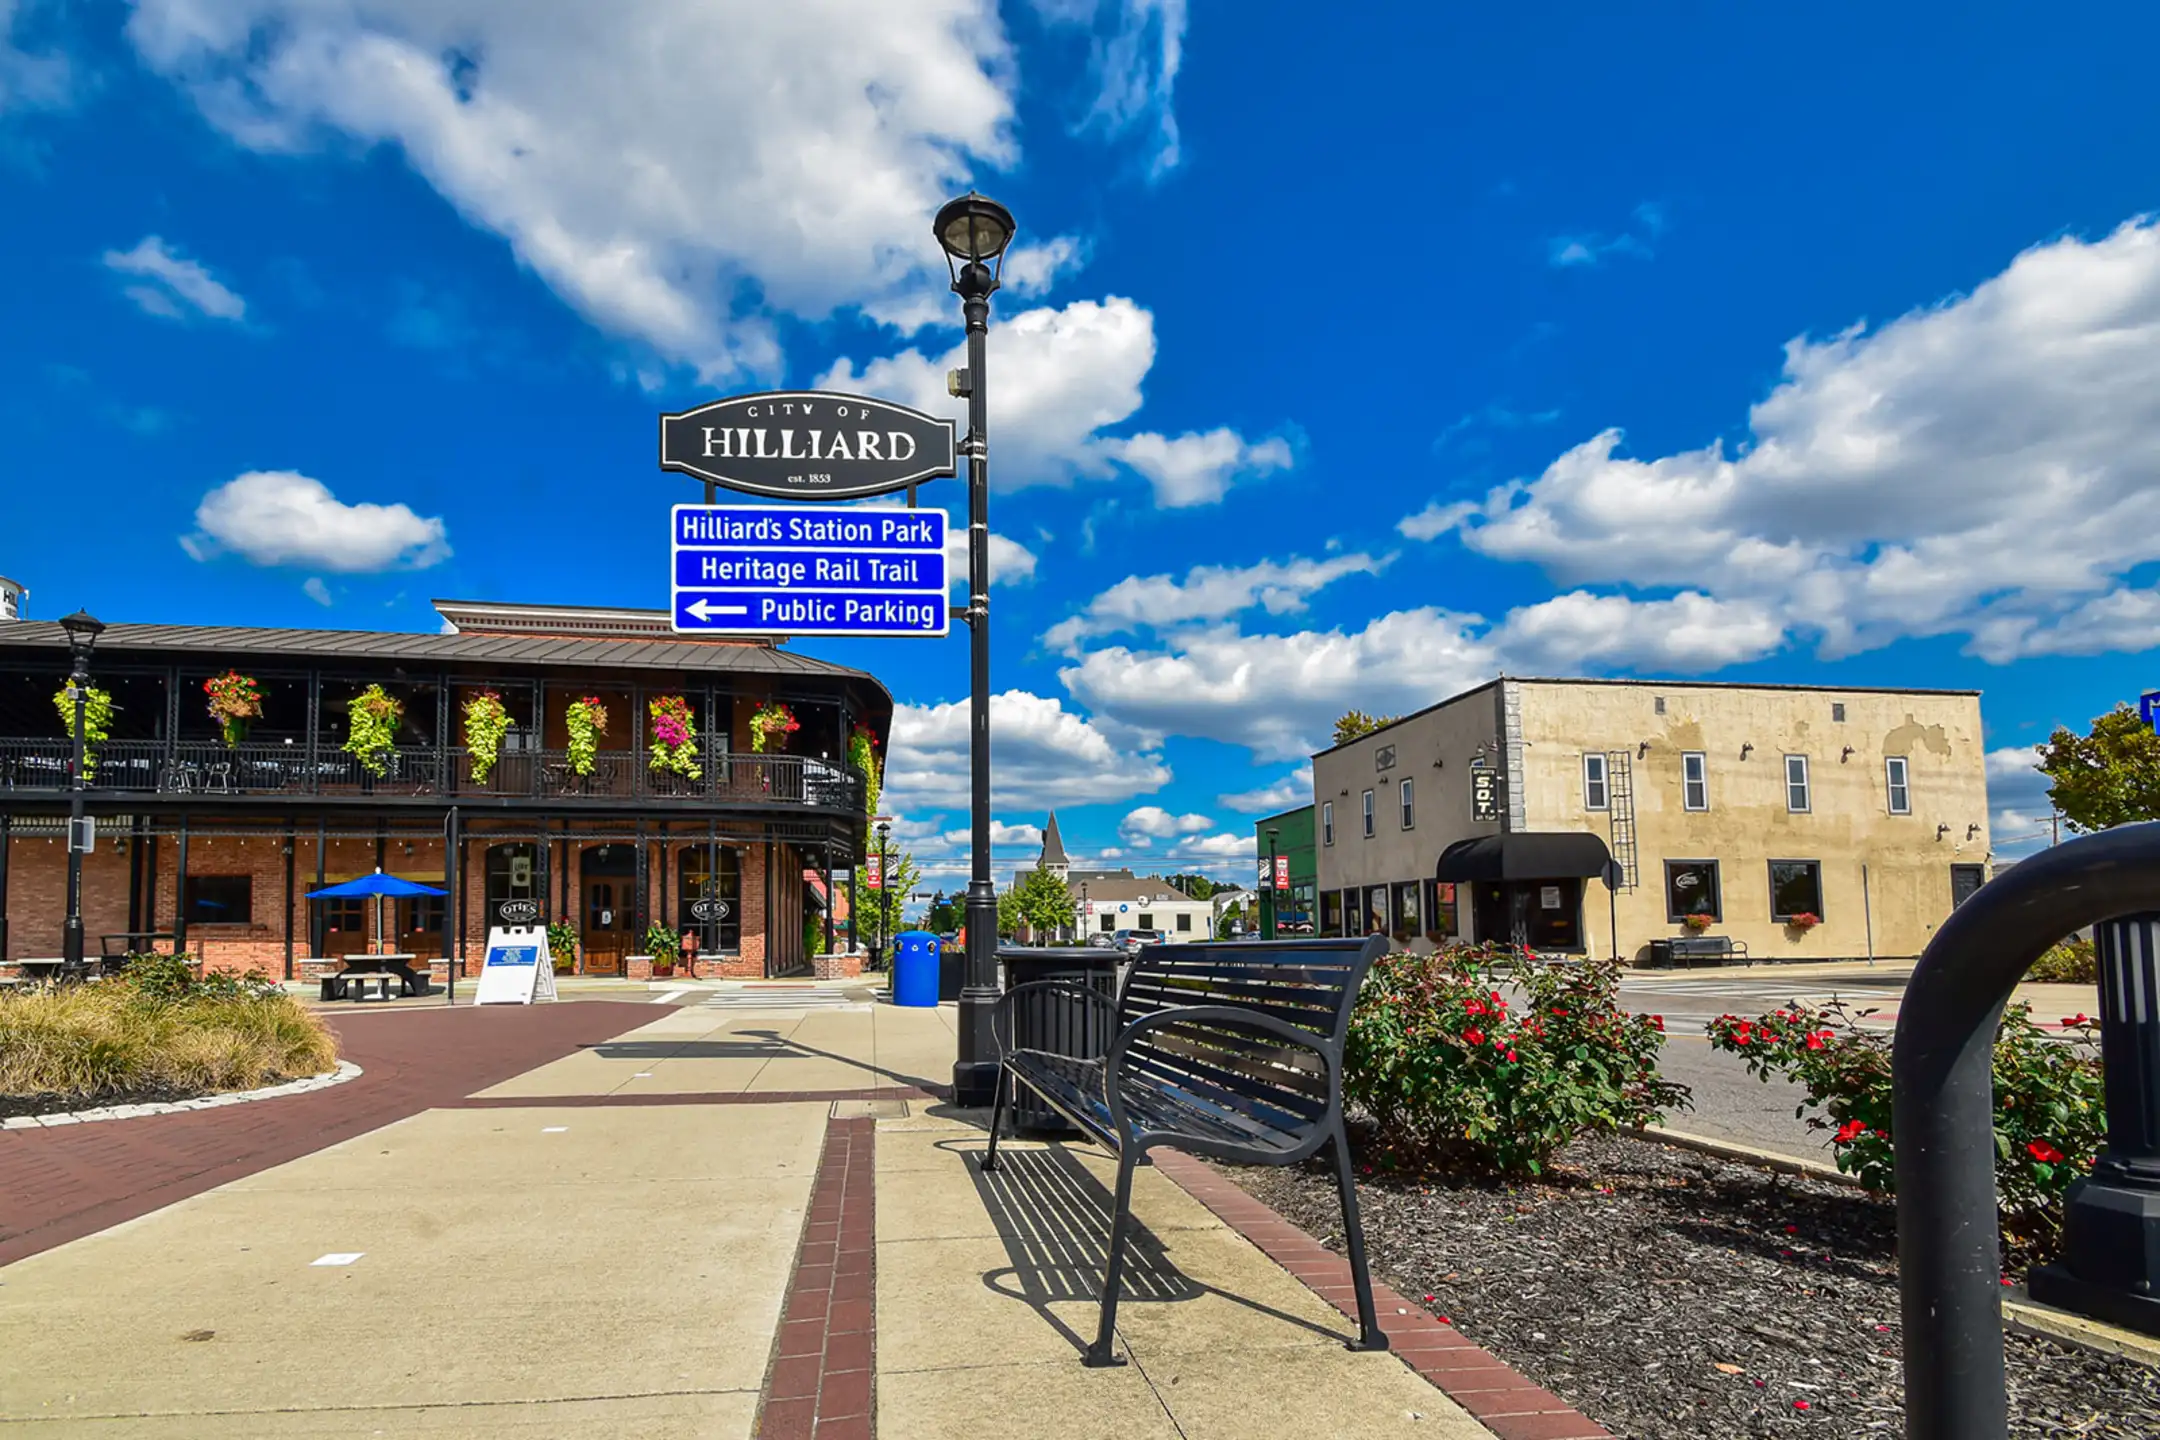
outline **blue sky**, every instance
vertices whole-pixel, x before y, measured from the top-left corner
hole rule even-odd
[[[1413,709],[1505,670],[1983,688],[2000,853],[2025,848],[2047,813],[2017,751],[2160,682],[2142,657],[2160,637],[2160,254],[2159,97],[2144,74],[2160,15],[2123,5],[2036,20],[2008,6],[1816,7],[1802,20],[1753,7],[1379,6],[1342,11],[1160,0],[796,0],[787,6],[670,0],[536,8],[491,0],[0,0],[0,424],[0,570],[32,587],[32,613],[191,622],[429,629],[428,597],[664,605],[667,507],[696,491],[653,465],[654,413],[740,390],[828,383],[938,409],[958,316],[926,229],[938,201],[973,184],[1009,204],[1023,227],[991,336],[996,732],[1001,867],[1028,854],[1053,803],[1074,853],[1137,866],[1243,872],[1252,816],[1300,794],[1297,766],[1342,709]],[[900,700],[889,794],[936,878],[964,874],[966,643],[953,638],[805,644],[885,677]],[[923,495],[964,508],[957,480]]]

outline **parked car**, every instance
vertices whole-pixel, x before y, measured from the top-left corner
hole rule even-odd
[[[1112,932],[1112,946],[1129,954],[1135,954],[1140,947],[1165,942],[1167,938],[1164,931],[1140,929],[1120,929]]]
[[[1092,948],[1116,948],[1117,944],[1112,933],[1099,931],[1088,934],[1087,945]]]

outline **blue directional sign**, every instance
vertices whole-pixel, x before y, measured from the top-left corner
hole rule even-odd
[[[949,597],[945,549],[948,517],[942,509],[830,506],[685,505],[673,506],[671,545],[672,628],[678,633],[863,636],[942,636],[949,632]]]
[[[2141,720],[2150,727],[2160,730],[2160,691],[2146,691],[2141,694],[2139,706]]]

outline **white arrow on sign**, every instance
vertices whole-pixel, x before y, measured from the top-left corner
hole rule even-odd
[[[714,605],[708,599],[700,598],[685,608],[687,612],[702,621],[717,616],[743,616],[749,613],[748,606],[734,606]]]

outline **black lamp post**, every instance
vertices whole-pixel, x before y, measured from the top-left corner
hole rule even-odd
[[[968,349],[968,367],[947,377],[951,393],[969,400],[969,432],[963,447],[969,459],[969,602],[965,614],[971,629],[971,875],[965,902],[966,973],[959,1000],[958,1053],[954,1071],[954,1102],[962,1106],[989,1106],[999,1073],[990,1021],[998,996],[996,968],[997,900],[991,874],[989,736],[988,496],[985,355],[990,296],[999,288],[1002,260],[1014,232],[1014,217],[1002,206],[973,192],[941,207],[934,221],[934,234],[947,256],[952,290],[962,298]]]
[[[63,971],[71,976],[80,976],[84,966],[84,937],[81,910],[81,861],[87,847],[85,816],[86,707],[89,676],[88,666],[95,644],[105,625],[81,609],[59,621],[67,637],[71,654],[71,669],[67,693],[73,704],[70,822],[68,831],[67,906],[63,938]]]
[[[889,821],[881,821],[877,828],[879,857],[877,931],[872,963],[874,969],[883,967],[890,940],[890,919],[889,898],[893,883],[888,852],[891,826]]]
[[[1262,939],[1276,940],[1280,921],[1278,893],[1276,889],[1278,827],[1269,827],[1266,831],[1269,846],[1267,869],[1262,881],[1263,919]]]

